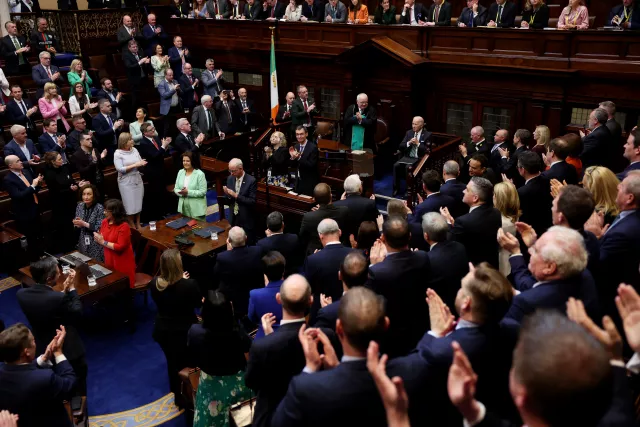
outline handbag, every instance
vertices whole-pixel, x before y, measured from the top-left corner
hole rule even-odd
[[[257,397],[252,397],[252,398],[242,402],[237,403],[233,405],[229,408],[229,422],[232,427],[244,427],[251,426],[253,419],[256,402]]]
[[[196,394],[199,385],[200,373],[200,368],[192,368],[188,367],[182,369],[179,373],[179,377],[181,380],[181,400],[187,405],[187,409],[194,411]]]

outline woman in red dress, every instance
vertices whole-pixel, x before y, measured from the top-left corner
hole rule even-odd
[[[135,283],[135,260],[131,242],[131,234],[125,209],[121,201],[116,199],[111,199],[105,202],[104,211],[105,219],[102,221],[99,233],[94,233],[94,240],[99,244],[104,246],[104,256],[106,266],[111,269],[129,275],[130,287],[133,288]]]

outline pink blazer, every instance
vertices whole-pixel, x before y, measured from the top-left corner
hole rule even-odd
[[[66,106],[59,109],[55,108],[52,102],[48,101],[43,97],[39,99],[38,104],[39,109],[41,114],[43,118],[48,118],[53,119],[59,114],[67,132],[69,133],[70,127],[66,120],[64,116],[67,112]],[[62,98],[58,95],[56,100],[58,106],[62,103]]]

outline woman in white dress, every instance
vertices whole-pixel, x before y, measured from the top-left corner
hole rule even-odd
[[[296,0],[290,0],[288,5],[285,11],[284,19],[288,21],[299,21],[301,17],[301,10],[302,6],[296,4]]]
[[[521,215],[519,197],[516,187],[511,182],[502,182],[494,185],[494,194],[493,199],[494,207],[501,212],[502,220],[502,231],[516,236],[516,229],[515,224]],[[505,277],[509,275],[511,270],[509,260],[510,253],[501,248],[499,254],[499,270]]]
[[[147,114],[147,110],[141,107],[136,110],[135,117],[136,115],[136,121],[129,124],[129,130],[135,145],[139,145],[143,138],[143,135],[141,129],[142,124],[146,123],[153,124],[151,120],[146,120]],[[157,131],[155,131],[153,136],[157,137],[158,135]]]
[[[115,167],[118,172],[118,185],[121,196],[128,218],[129,224],[139,229],[141,228],[140,219],[140,215],[144,194],[143,180],[138,169],[145,166],[148,163],[140,157],[130,133],[122,132],[118,139],[118,148],[115,152],[114,157],[114,163]]]

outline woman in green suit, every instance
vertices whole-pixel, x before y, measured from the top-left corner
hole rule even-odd
[[[174,191],[179,198],[178,211],[185,216],[201,220],[205,219],[207,207],[206,195],[207,185],[205,174],[200,170],[193,167],[191,152],[186,152],[182,154],[183,168],[178,173],[175,184]]]
[[[88,73],[83,68],[82,60],[76,59],[72,61],[70,67],[70,71],[66,74],[71,88],[74,88],[76,83],[83,83],[84,92],[90,99],[92,95],[91,90],[92,80]],[[73,96],[73,92],[72,90],[69,97]]]

